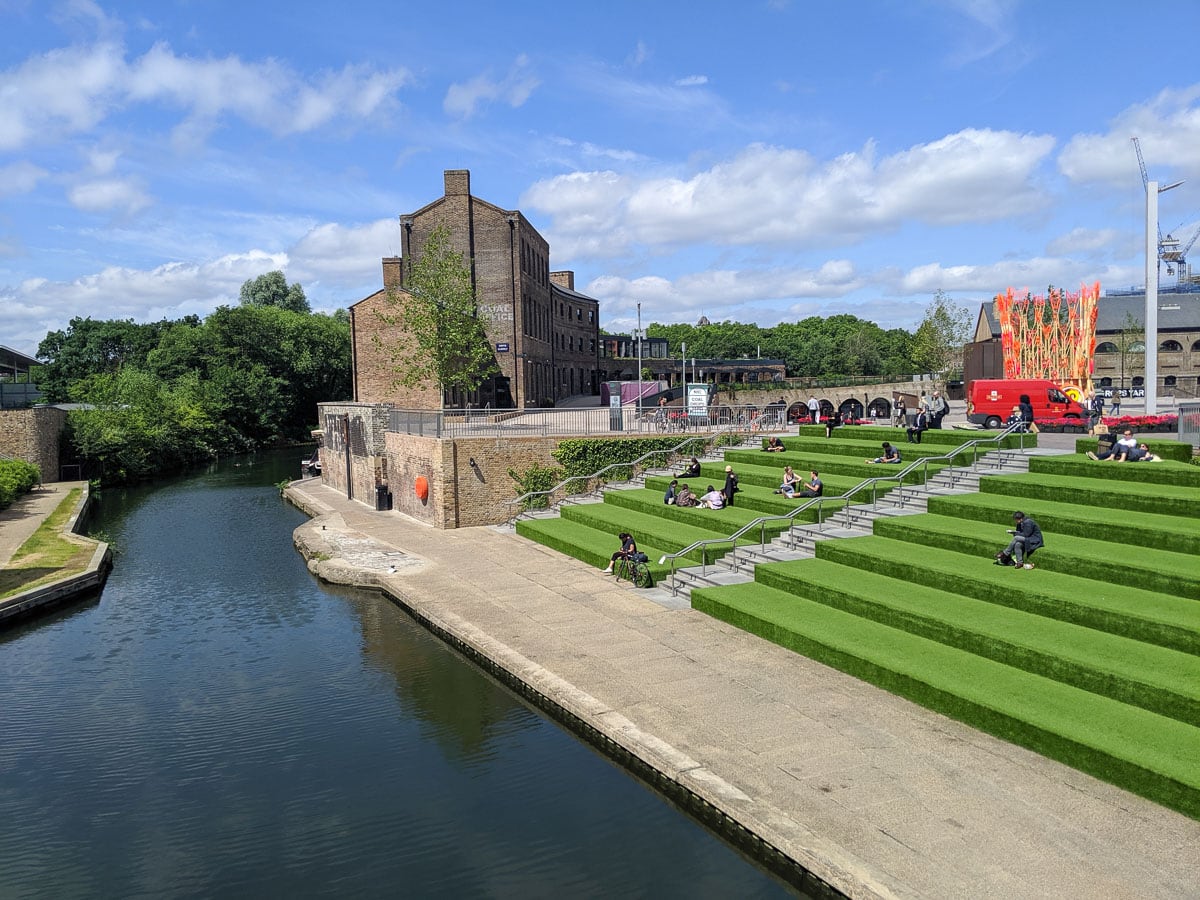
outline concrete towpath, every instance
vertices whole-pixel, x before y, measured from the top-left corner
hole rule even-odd
[[[994,738],[685,607],[662,603],[573,560],[495,527],[437,531],[395,512],[376,512],[311,479],[291,485],[289,497],[314,517],[294,534],[313,571],[330,581],[380,587],[428,623],[515,676],[605,736],[715,806],[826,883],[851,897],[1004,898],[1028,897],[1175,898],[1195,895],[1200,879],[1200,823],[1016,746]]]
[[[12,505],[0,512],[0,570],[8,565],[15,553],[67,496],[71,489],[85,485],[87,482],[60,482],[40,486],[16,499]]]

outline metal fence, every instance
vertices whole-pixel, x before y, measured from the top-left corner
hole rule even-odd
[[[733,426],[743,427],[752,432],[774,433],[787,428],[785,410],[776,406],[761,408],[751,405],[713,405],[702,415],[689,415],[686,410],[679,407],[645,409],[629,406],[618,409],[602,407],[516,410],[490,410],[486,409],[430,411],[426,410],[392,409],[389,415],[389,428],[392,432],[441,438],[490,436],[607,435],[630,433],[645,435],[710,432]]]
[[[1200,402],[1190,401],[1185,402],[1181,401],[1177,404],[1178,416],[1178,440],[1186,442],[1190,442],[1194,448],[1200,447]]]

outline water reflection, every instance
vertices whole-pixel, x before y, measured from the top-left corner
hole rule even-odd
[[[322,589],[291,547],[291,532],[304,516],[281,502],[271,485],[294,472],[294,452],[213,469],[156,487],[104,492],[97,524],[123,548],[101,602],[11,630],[0,644],[0,703],[5,731],[0,746],[0,844],[6,848],[0,878],[2,897],[363,896],[774,896],[785,891],[698,826],[463,661],[378,594]]]

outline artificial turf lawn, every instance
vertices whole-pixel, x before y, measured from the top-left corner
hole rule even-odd
[[[1177,516],[1195,516],[1197,511],[1197,495],[1194,489],[1158,484],[1140,484],[1122,480],[1073,475],[1046,475],[1030,473],[1018,475],[1001,475],[987,476],[981,479],[979,488],[982,493],[1002,494],[1010,497],[1055,500],[1112,509],[1114,518],[1119,520],[1120,511],[1131,510]],[[1109,465],[1102,463],[1092,463],[1098,466]],[[1114,468],[1124,464],[1112,463]],[[1130,465],[1157,465],[1151,463]]]
[[[1043,530],[1055,533],[1120,541],[1124,543],[1200,555],[1200,519],[1124,510],[1115,515],[1111,509],[1064,502],[1026,498],[1021,500],[1021,511],[1035,519]],[[995,493],[928,497],[927,508],[930,513],[980,521],[1011,527],[1014,505],[1012,499]]]
[[[912,581],[986,601],[1195,654],[1200,654],[1200,606],[1193,600],[1107,580],[1089,580],[1076,573],[1058,573],[1039,568],[1032,573],[997,567],[989,557],[928,550],[908,542],[876,536],[869,536],[847,540],[829,540],[816,543],[817,558]]]
[[[1092,460],[1084,454],[1074,455],[1030,458],[1029,472],[1035,474],[1060,475],[1106,479],[1112,481],[1179,486],[1200,490],[1200,467],[1177,461],[1118,463]]]
[[[850,568],[822,558],[756,566],[756,582],[1007,664],[1196,725],[1200,726],[1200,657],[967,597],[956,593],[865,570]]]
[[[1194,556],[1157,549],[1140,547],[1131,552],[1114,552],[1113,540],[1100,540],[1054,534],[1045,536],[1047,546],[1035,552],[1033,559],[1037,566],[1051,571],[1068,573],[1105,581],[1117,581],[1193,599],[1200,599],[1200,566]],[[931,514],[912,516],[876,519],[873,524],[873,534],[905,540],[928,548],[933,547],[990,559],[1010,541],[1005,529],[996,525]]]
[[[692,606],[719,619],[1002,738],[1027,747],[1196,818],[1200,818],[1200,766],[1196,765],[1200,729],[1164,716],[1037,675],[757,583],[693,590]]]
[[[1188,442],[1183,442],[1175,440],[1149,438],[1139,441],[1146,443],[1151,452],[1162,457],[1167,460],[1189,463],[1193,456],[1193,446]],[[1096,452],[1099,442],[1098,437],[1093,436],[1077,439],[1075,445],[1076,453],[1081,455],[1090,450]]]
[[[517,521],[517,533],[596,568],[604,568],[609,564],[612,552],[619,549],[619,543],[613,535],[580,523],[554,518],[541,519],[523,519]],[[658,564],[658,559],[669,550],[638,540],[639,550],[649,556],[648,566],[656,582],[669,572],[669,567]]]

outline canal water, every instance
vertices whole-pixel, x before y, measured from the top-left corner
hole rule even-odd
[[[119,548],[116,566],[100,599],[0,634],[0,898],[147,897],[788,897],[786,889],[647,788],[463,660],[379,594],[331,589],[312,579],[290,541],[303,515],[283,502],[274,484],[297,473],[297,451],[237,460],[155,487],[103,491],[93,526]]]

